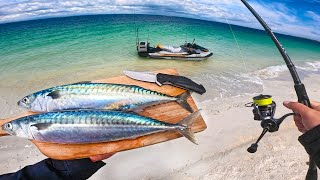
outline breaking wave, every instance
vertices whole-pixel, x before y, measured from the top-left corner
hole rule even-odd
[[[288,77],[292,78],[288,72],[288,69],[286,65],[278,65],[276,66],[270,66],[263,69],[258,70],[247,74],[249,75],[247,76],[256,76],[262,79],[270,79],[277,78],[281,76],[285,76],[281,79]],[[299,78],[303,78],[306,76],[310,74],[319,74],[320,72],[320,61],[315,61],[313,62],[306,62],[302,64],[296,66],[297,71],[301,77]]]
[[[196,82],[203,84],[207,91],[206,95],[209,95],[204,98],[207,98],[208,96],[212,97],[212,99],[216,100],[220,98],[236,97],[237,96],[244,94],[252,94],[260,92],[264,91],[263,90],[263,82],[259,77],[255,76],[249,76],[246,74],[241,74],[225,73],[221,75],[211,74],[203,74],[200,76],[194,78]]]
[[[227,98],[236,97],[244,95],[250,95],[255,94],[262,93],[264,89],[263,81],[270,79],[279,80],[292,81],[291,75],[289,74],[288,69],[286,65],[279,65],[275,66],[269,66],[265,68],[255,71],[248,73],[242,73],[226,72],[219,74],[213,74],[209,73],[201,74],[200,76],[194,77],[195,81],[203,84],[207,91],[206,96],[199,97],[199,100],[203,102],[208,101],[214,101],[223,99]],[[320,61],[314,62],[308,62],[295,66],[298,72],[301,79],[311,74],[320,74]]]

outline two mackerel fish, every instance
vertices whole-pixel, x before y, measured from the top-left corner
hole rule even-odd
[[[196,144],[196,140],[190,128],[191,124],[201,115],[199,111],[194,112],[186,100],[191,95],[187,92],[175,97],[166,95],[155,91],[148,90],[138,86],[117,84],[81,82],[78,83],[52,87],[26,96],[19,101],[18,105],[34,112],[43,112],[40,114],[26,116],[4,124],[1,129],[12,135],[39,141],[66,144],[75,144],[105,142],[136,138],[142,136],[159,132],[176,130],[192,142]],[[134,111],[143,109],[149,106],[171,102],[175,101],[185,109],[193,113],[188,116],[176,124],[168,123],[124,111]]]

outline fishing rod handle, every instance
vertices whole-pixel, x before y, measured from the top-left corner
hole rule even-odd
[[[301,84],[295,84],[294,88],[295,86],[296,93],[298,97],[298,102],[299,102],[311,108],[311,104],[305,88],[304,84],[300,83]],[[309,166],[306,177],[306,180],[317,180],[318,178],[317,167],[311,156],[309,156]]]
[[[300,83],[301,84],[295,84],[294,87],[298,98],[298,102],[299,102],[311,108],[311,104],[305,88],[304,84]]]
[[[309,156],[309,166],[306,177],[306,180],[318,180],[318,178],[317,167],[311,156]]]

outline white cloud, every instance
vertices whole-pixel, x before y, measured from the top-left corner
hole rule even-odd
[[[261,29],[262,28],[257,21],[239,0],[221,0],[217,1],[207,0],[164,0],[160,1],[148,0],[97,0],[93,1],[87,0],[17,0],[12,2],[4,0],[0,0],[0,23],[8,22],[56,16],[65,16],[85,14],[101,14],[124,13],[134,14],[134,13],[181,16],[223,22],[228,22],[234,24]],[[318,25],[302,23],[295,9],[291,9],[281,3],[263,3],[254,1],[250,1],[250,3],[276,32],[314,39],[320,40],[320,34],[313,28],[319,27],[319,14],[309,11],[304,14],[314,20]],[[319,0],[313,0],[317,2]]]
[[[308,11],[306,12],[306,16],[307,16],[314,20],[315,22],[316,20],[316,24],[320,25],[320,15],[315,13],[316,12]]]

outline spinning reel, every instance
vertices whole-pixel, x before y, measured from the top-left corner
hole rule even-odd
[[[294,113],[290,113],[286,114],[280,118],[278,119],[274,118],[274,116],[276,108],[276,103],[272,100],[272,96],[268,95],[264,95],[260,94],[260,95],[253,97],[253,102],[251,102],[244,105],[247,107],[253,107],[254,120],[261,121],[261,126],[263,130],[257,141],[250,146],[247,150],[250,153],[254,153],[256,152],[258,147],[258,143],[267,132],[271,132],[270,133],[278,131],[281,123],[282,123],[285,118],[291,115],[294,115]]]

